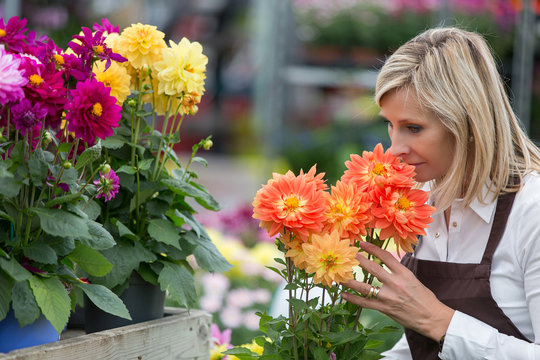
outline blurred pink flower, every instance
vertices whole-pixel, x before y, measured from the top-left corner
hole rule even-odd
[[[23,76],[23,72],[19,71],[20,58],[6,52],[3,45],[0,45],[0,104],[4,106],[7,102],[19,100],[25,96],[22,87],[29,81]]]
[[[211,333],[212,341],[214,346],[217,346],[225,344],[230,344],[231,340],[231,334],[232,330],[230,329],[225,329],[221,332],[219,329],[218,325],[212,322],[211,327]]]
[[[228,306],[221,310],[220,317],[221,321],[226,327],[231,328],[236,328],[243,324],[243,316],[239,308],[232,306]]]

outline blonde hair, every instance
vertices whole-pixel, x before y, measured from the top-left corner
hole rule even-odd
[[[528,172],[540,169],[540,151],[526,135],[511,107],[490,49],[481,35],[456,28],[448,27],[427,30],[401,46],[387,59],[378,76],[374,100],[380,107],[383,96],[392,90],[403,89],[413,90],[422,107],[435,114],[453,137],[455,145],[455,156],[448,172],[444,177],[435,180],[431,191],[438,209],[443,210],[449,207],[454,199],[462,197],[468,206],[476,197],[483,203],[487,201],[483,196],[483,186],[487,185],[494,199],[503,193],[518,191],[522,185],[523,176]]]

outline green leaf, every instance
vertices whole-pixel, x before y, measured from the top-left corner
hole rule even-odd
[[[317,347],[315,348],[311,348],[311,352],[313,355],[315,360],[328,360],[329,358],[329,354],[322,348]]]
[[[124,173],[132,175],[136,173],[137,172],[135,168],[133,166],[129,165],[122,165],[117,171],[116,169],[116,173]]]
[[[233,355],[237,357],[241,360],[249,360],[258,359],[259,355],[256,353],[248,349],[249,348],[238,346],[240,347],[235,347],[227,350],[223,352],[223,354],[228,355]]]
[[[36,276],[32,276],[29,280],[32,291],[39,307],[44,315],[51,323],[60,335],[68,321],[71,309],[70,304],[70,299],[64,285],[56,278],[40,278]]]
[[[12,178],[14,176],[13,174],[9,169],[13,162],[12,163],[11,159],[8,158],[0,162],[0,178],[8,177]]]
[[[38,148],[31,155],[28,161],[28,166],[31,180],[35,185],[41,186],[46,177],[48,168],[48,164],[46,163],[44,154],[42,149]]]
[[[48,245],[44,243],[38,242],[40,243],[33,243],[23,249],[24,255],[33,260],[45,264],[53,264],[57,263],[58,258],[56,253],[53,248]]]
[[[1,210],[0,211],[0,218],[3,218],[7,220],[12,223],[14,223],[14,219],[8,214]]]
[[[57,197],[47,202],[44,206],[47,208],[51,208],[57,205],[62,204],[68,202],[72,202],[78,199],[82,196],[80,193],[76,193],[72,194],[69,194]]]
[[[58,145],[58,152],[63,153],[65,153],[71,150],[73,144],[65,142]]]
[[[132,320],[128,310],[120,298],[110,290],[103,285],[95,284],[89,284],[81,283],[75,285],[80,288],[81,288],[91,301],[98,307],[102,310],[109,313],[120,317],[125,319]]]
[[[216,211],[220,209],[220,207],[216,200],[211,196],[205,188],[200,185],[193,183],[188,183],[184,181],[174,178],[163,179],[163,183],[167,185],[172,191],[178,194],[185,196],[189,196],[193,198],[200,204],[207,209]]]
[[[309,307],[306,303],[306,302],[300,299],[292,298],[286,300],[294,306],[292,307],[300,311],[309,309]]]
[[[126,142],[123,137],[116,135],[112,135],[101,141],[103,147],[109,149],[118,149],[122,147]]]
[[[384,341],[372,339],[369,339],[365,345],[364,348],[367,349],[376,349],[379,347],[383,344],[384,344]]]
[[[140,238],[135,234],[126,226],[117,219],[113,218],[111,221],[117,228],[119,232],[120,237],[126,237],[132,240],[137,240]]]
[[[0,270],[0,321],[4,319],[9,311],[12,293],[13,280],[7,274]]]
[[[75,240],[71,237],[64,237],[66,238],[61,237],[53,236],[46,234],[44,234],[44,240],[46,244],[52,247],[58,256],[63,256],[67,255],[72,252],[75,248]]]
[[[207,232],[205,230],[201,223],[190,214],[189,213],[181,212],[175,209],[172,213],[172,209],[166,213],[167,216],[171,218],[176,217],[183,219],[185,223],[191,227],[195,232],[198,238],[199,237]]]
[[[189,308],[195,304],[197,297],[193,276],[185,267],[173,263],[162,261],[164,266],[159,275],[158,279],[161,289],[168,292],[170,297],[183,306]]]
[[[146,159],[142,161],[141,161],[138,163],[139,169],[144,171],[149,170],[154,160],[155,159]]]
[[[18,282],[26,280],[30,278],[31,273],[20,265],[16,259],[12,258],[8,260],[4,258],[0,258],[0,268],[2,269],[16,281]]]
[[[114,239],[110,233],[103,227],[103,225],[97,222],[89,220],[87,223],[90,236],[91,237],[80,241],[97,250],[104,250],[113,247],[116,243]]]
[[[156,240],[170,245],[175,247],[181,250],[179,243],[179,231],[181,230],[169,221],[164,219],[153,219],[149,221],[148,231],[149,235]]]
[[[195,156],[194,158],[193,156],[192,162],[200,163],[201,164],[206,167],[208,167],[208,163],[207,160],[201,157],[199,157]]]
[[[113,266],[112,270],[103,277],[97,278],[93,278],[93,282],[97,281],[101,284],[109,288],[112,288],[125,282],[130,276],[133,270],[136,270],[141,262],[150,262],[156,260],[156,256],[137,242],[133,244],[119,242],[117,245],[109,249],[103,250],[102,253]]]
[[[199,266],[203,269],[212,272],[225,272],[231,269],[232,265],[226,260],[213,243],[208,236],[205,231],[203,236],[200,237],[196,247],[193,252]]]
[[[344,330],[338,333],[331,333],[327,334],[323,337],[323,341],[327,341],[331,343],[331,344],[335,346],[340,345],[351,342],[357,341],[366,336],[359,332],[350,329],[348,330]]]
[[[75,169],[79,170],[84,166],[87,164],[95,161],[101,157],[101,153],[102,149],[101,142],[97,143],[91,147],[83,151],[83,153],[79,156],[75,165]]]
[[[12,290],[12,305],[15,317],[16,317],[21,327],[32,323],[40,317],[40,311],[38,305],[28,282],[29,281],[23,281],[15,284]]]
[[[22,183],[14,178],[15,177],[1,177],[0,180],[0,194],[10,198],[14,197],[18,195],[22,185]]]
[[[48,234],[62,237],[69,236],[76,238],[89,238],[90,236],[88,229],[87,220],[64,210],[35,208],[31,208],[31,211],[39,216],[41,228]]]
[[[68,257],[69,258],[76,263],[83,269],[91,275],[96,276],[104,276],[111,270],[113,265],[108,261],[106,257],[99,252],[84,244],[79,244],[75,249]]]

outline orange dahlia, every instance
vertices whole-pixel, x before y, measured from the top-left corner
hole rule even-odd
[[[413,166],[407,164],[402,162],[388,151],[384,152],[382,145],[378,143],[372,152],[363,151],[362,156],[355,154],[351,154],[351,161],[345,161],[347,169],[341,178],[342,182],[354,182],[357,186],[359,191],[369,191],[378,186],[391,185],[403,187],[410,187],[414,186],[413,176],[415,175]]]
[[[269,236],[273,236],[285,230],[290,231],[306,242],[311,232],[319,232],[322,228],[326,203],[320,184],[320,179],[306,174],[296,176],[289,170],[285,175],[274,173],[271,179],[257,191],[253,202],[254,212],[253,217],[260,220],[260,226],[268,232]]]
[[[429,194],[428,192],[417,189],[387,187],[376,191],[377,196],[380,204],[372,209],[375,227],[381,229],[380,235],[380,239],[385,239],[393,237],[395,242],[398,247],[398,253],[400,248],[407,252],[413,252],[411,244],[416,244],[417,240],[416,235],[425,235],[425,229],[432,220],[431,215],[435,210],[435,208],[426,204]]]
[[[314,274],[314,283],[321,283],[327,286],[332,286],[332,282],[340,283],[345,282],[354,278],[353,267],[360,263],[355,259],[359,249],[350,245],[349,240],[342,240],[338,232],[334,231],[330,233],[318,234],[313,234],[310,243],[304,243],[302,246],[305,254],[306,268],[306,272]]]
[[[345,183],[337,180],[336,185],[331,187],[331,193],[326,193],[327,204],[326,218],[323,231],[328,232],[334,230],[338,231],[342,239],[348,239],[352,245],[361,236],[367,235],[366,226],[372,219],[370,210],[371,206],[371,200],[369,194],[365,192],[358,192],[355,183]]]

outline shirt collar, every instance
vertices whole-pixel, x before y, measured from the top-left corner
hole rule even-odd
[[[496,208],[496,200],[492,200],[492,196],[489,192],[486,185],[484,186],[482,191],[483,197],[486,201],[490,201],[486,204],[482,204],[476,197],[471,203],[470,208],[487,223],[490,223]]]
[[[473,199],[469,207],[488,224],[490,223],[495,211],[497,200],[492,200],[492,196],[493,197],[488,188],[485,184],[482,189],[482,198],[489,202],[486,204],[482,204],[477,197]],[[431,182],[423,184],[422,190],[429,191],[432,184]],[[463,200],[458,198],[456,201],[460,202]],[[431,204],[431,199],[429,199],[429,203]]]

